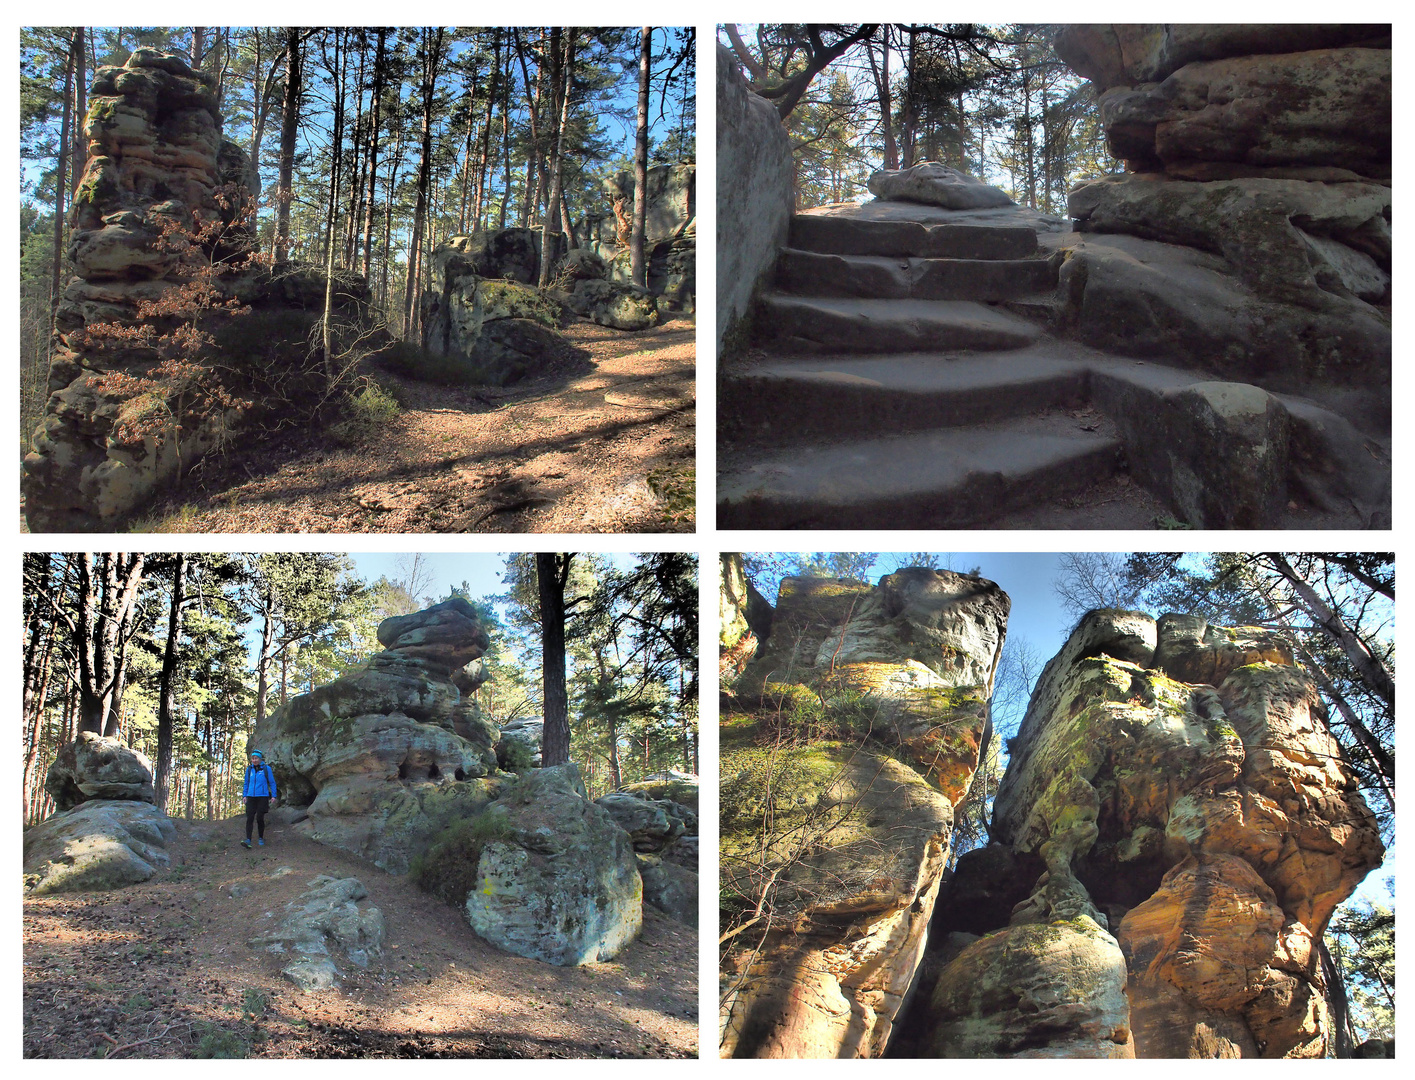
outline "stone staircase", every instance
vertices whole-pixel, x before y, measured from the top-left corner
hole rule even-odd
[[[1075,362],[1048,357],[1039,326],[1006,310],[1009,303],[1034,305],[1055,289],[1060,258],[1040,252],[1033,227],[866,220],[842,216],[797,215],[778,261],[774,290],[761,297],[756,319],[758,341],[769,355],[724,377],[718,406],[738,437],[719,459],[719,526],[726,528],[931,528],[979,526],[998,513],[1080,491],[1117,472],[1121,443],[1105,417],[1082,411],[1086,400],[1085,372]]]
[[[754,318],[755,350],[721,372],[719,385],[718,526],[725,529],[1146,528],[1175,507],[1185,520],[1202,527],[1370,527],[1370,508],[1381,503],[1379,460],[1389,448],[1373,445],[1340,417],[1305,402],[1190,370],[1106,355],[1048,334],[1043,325],[1056,309],[1060,254],[1042,251],[1034,227],[809,213],[793,217],[771,290],[760,297]],[[1316,514],[1289,516],[1288,490],[1294,483]],[[1104,517],[1087,508],[1087,498],[1110,485],[1118,491],[1091,500],[1113,504]]]

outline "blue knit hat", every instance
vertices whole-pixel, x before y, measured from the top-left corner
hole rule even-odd
[[[263,761],[263,753],[258,750],[249,750],[249,756],[254,757],[260,757]]]

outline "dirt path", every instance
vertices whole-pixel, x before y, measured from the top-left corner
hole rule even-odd
[[[564,969],[500,952],[472,933],[459,912],[361,860],[311,842],[275,825],[267,831],[268,846],[248,852],[239,846],[243,818],[214,823],[178,823],[171,868],[143,884],[112,892],[29,898],[24,901],[24,1057],[33,1057],[387,1057],[692,1057],[698,1052],[697,933],[648,909],[642,935],[613,962]],[[317,874],[359,877],[386,919],[384,954],[363,970],[338,962],[349,975],[336,991],[302,994],[280,975],[281,958],[249,948],[245,940],[271,926]]]
[[[139,532],[691,532],[695,410],[695,327],[691,319],[678,318],[648,331],[628,333],[579,320],[561,332],[589,356],[595,370],[567,382],[562,378],[504,390],[447,388],[378,375],[403,401],[404,411],[359,445],[341,446],[323,433],[286,432],[212,460],[189,488],[152,505],[130,529]]]

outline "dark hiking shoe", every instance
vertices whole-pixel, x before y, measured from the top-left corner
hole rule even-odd
[[[257,846],[265,846],[265,842],[263,838],[257,839]]]
[[[250,840],[244,838],[241,842],[241,846],[249,850],[252,846]]]

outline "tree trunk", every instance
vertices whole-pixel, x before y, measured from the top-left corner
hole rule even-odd
[[[421,266],[421,248],[427,210],[432,151],[432,115],[444,30],[439,26],[429,48],[427,28],[423,29],[424,57],[421,89],[423,105],[421,156],[418,171],[417,190],[412,237],[410,242],[407,278],[405,290],[403,341],[413,341],[415,336],[417,298]]]
[[[54,328],[54,319],[61,296],[65,198],[68,186],[68,170],[71,143],[70,134],[72,119],[72,94],[77,50],[83,28],[77,28],[70,47],[69,55],[65,68],[65,82],[61,129],[61,138],[58,151],[54,220],[51,295],[51,333]]]
[[[276,191],[277,219],[274,246],[275,263],[282,264],[288,262],[290,243],[290,218],[293,177],[293,164],[298,126],[299,105],[302,77],[300,50],[300,27],[291,27],[287,30],[286,53],[286,82],[282,120],[278,186]]]
[[[565,601],[564,592],[573,558],[573,553],[536,553],[536,563],[542,632],[544,721],[542,747],[542,763],[545,768],[569,762],[570,736],[565,671]]]
[[[159,681],[159,702],[157,726],[157,748],[155,778],[155,788],[158,808],[166,812],[171,773],[173,742],[173,710],[175,703],[175,678],[188,558],[185,553],[177,553],[173,572],[172,593],[168,624],[168,636],[164,649]]]
[[[344,97],[340,65],[342,31],[335,27],[334,78],[336,86],[327,237],[326,242],[326,284],[321,326],[323,358],[326,392],[332,392],[336,383],[335,361],[331,341],[331,315],[333,300],[335,233],[339,201]]]
[[[551,38],[552,68],[552,92],[560,97],[558,114],[552,107],[554,121],[553,144],[549,167],[551,181],[547,207],[542,228],[541,258],[538,284],[544,290],[550,283],[553,251],[552,238],[558,233],[562,190],[561,161],[564,128],[568,114],[569,94],[573,73],[574,31],[571,27],[566,32],[563,59],[560,50],[561,29],[552,28]]]
[[[644,26],[641,31],[635,139],[634,190],[633,219],[630,242],[630,273],[633,284],[646,288],[645,242],[647,197],[648,127],[648,110],[651,57],[652,27]]]
[[[87,50],[85,44],[85,29],[79,26],[75,32],[74,108],[73,119],[73,148],[71,156],[71,191],[76,193],[86,167],[88,141],[86,131]]]
[[[889,84],[889,27],[886,23],[882,28],[883,46],[880,67],[876,68],[872,46],[868,50],[868,55],[876,86],[882,125],[884,146],[884,169],[896,171],[899,167],[899,153],[893,130],[891,90]]]
[[[490,164],[490,136],[494,106],[500,75],[501,51],[501,36],[499,28],[493,28],[493,63],[491,69],[487,96],[486,113],[483,121],[481,154],[472,217],[472,231],[477,232],[481,227],[484,199],[489,187],[487,181]]]
[[[374,68],[371,110],[369,164],[369,181],[364,232],[363,275],[367,279],[370,273],[372,255],[380,123],[380,102],[383,86],[387,29],[380,26],[377,32],[378,36]],[[390,204],[392,194],[390,185]]]
[[[144,558],[143,554],[102,553],[97,565],[91,552],[79,555],[79,615],[76,626],[75,650],[79,664],[80,730],[101,734],[116,722],[113,718],[115,698],[121,699],[122,662],[125,658],[122,635],[130,620],[142,576]]]

